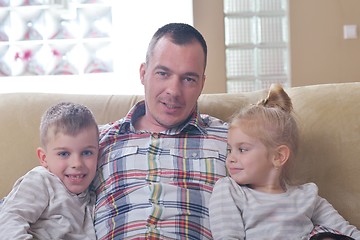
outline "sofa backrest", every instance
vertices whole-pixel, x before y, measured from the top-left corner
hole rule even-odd
[[[299,154],[297,158],[297,168],[293,175],[300,182],[314,182],[318,184],[321,196],[325,197],[351,223],[360,228],[360,125],[360,83],[348,83],[344,84],[329,84],[290,88],[286,90],[292,99],[301,130],[301,144]],[[72,101],[87,105],[94,113],[99,124],[107,123],[123,117],[134,104],[144,96],[118,95],[81,95],[59,94],[29,93],[11,93],[9,94],[0,94],[0,130],[2,139],[0,143],[0,197],[6,196],[15,181],[38,163],[35,150],[39,145],[39,126],[41,114],[50,106],[61,101]],[[227,121],[240,108],[250,103],[254,103],[266,96],[267,90],[254,92],[237,94],[205,94],[200,96],[198,104],[201,112],[209,114]]]

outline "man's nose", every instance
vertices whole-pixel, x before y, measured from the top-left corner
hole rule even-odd
[[[168,80],[166,84],[167,84],[166,93],[173,96],[178,96],[180,94],[181,90],[181,83],[182,85],[181,78],[178,76],[174,75],[169,79]]]

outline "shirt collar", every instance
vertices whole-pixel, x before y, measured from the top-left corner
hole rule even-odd
[[[176,127],[167,130],[162,133],[169,135],[173,135],[181,133],[189,133],[207,135],[206,126],[209,124],[203,120],[199,112],[198,107],[196,109],[188,119],[183,123]],[[141,117],[145,115],[146,110],[145,105],[145,101],[143,100],[135,104],[130,110],[126,116],[121,123],[120,132],[135,132],[134,123]]]

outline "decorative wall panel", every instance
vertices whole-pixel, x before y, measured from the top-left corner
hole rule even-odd
[[[81,74],[87,74],[113,71],[113,54],[111,38],[112,24],[112,16],[110,0],[87,0],[77,1],[65,0],[61,1],[39,0],[0,0],[0,76],[52,75]]]

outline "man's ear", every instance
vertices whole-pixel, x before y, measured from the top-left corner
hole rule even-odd
[[[144,81],[146,69],[146,63],[142,63],[140,66],[139,72],[140,74],[140,78],[142,85],[144,85]]]
[[[46,156],[46,152],[43,148],[39,147],[38,149],[37,147],[37,155],[40,163],[43,167],[47,168],[48,164],[47,166]]]
[[[202,90],[205,84],[206,79],[206,75],[204,73],[202,81]]]
[[[290,154],[290,150],[288,146],[284,145],[281,145],[275,149],[275,153],[274,157],[273,162],[275,168],[279,168],[283,166],[287,161],[289,158]]]

